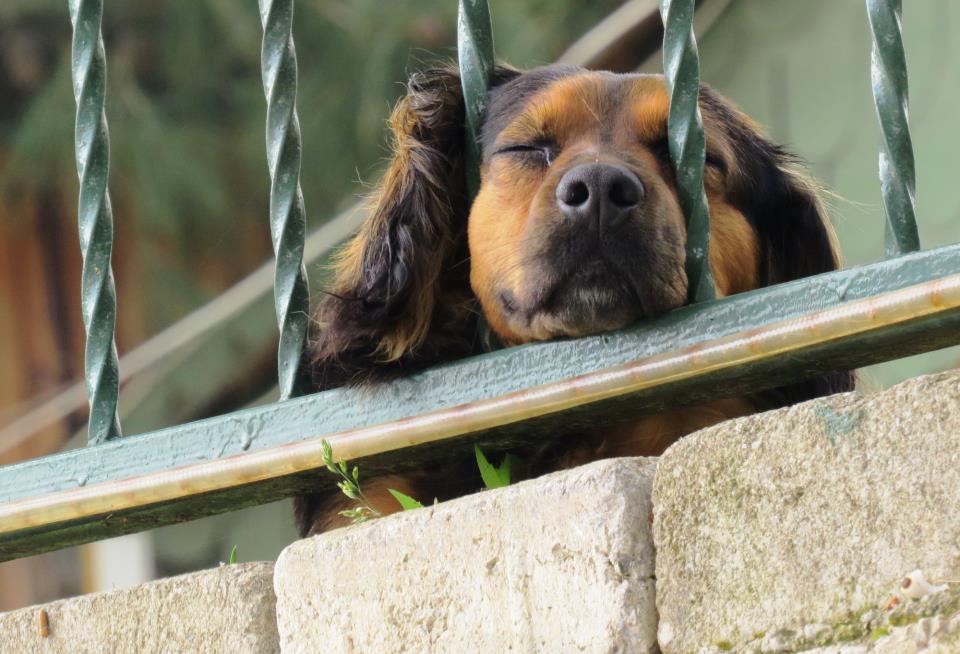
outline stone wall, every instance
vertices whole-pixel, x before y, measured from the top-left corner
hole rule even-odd
[[[237,564],[161,580],[126,589],[97,593],[0,614],[0,653],[5,654],[24,654],[38,652],[70,654],[114,652],[119,653],[155,653],[228,652],[232,654],[279,652],[272,579],[273,565],[269,563]]]
[[[841,653],[960,652],[960,372],[915,379],[875,395],[844,394],[733,421],[690,435],[659,459],[610,460],[299,541],[286,549],[275,564],[233,565],[124,590],[87,596],[0,615],[0,652],[658,652],[794,652]]]
[[[735,421],[700,432],[672,447],[660,462],[653,492],[660,642],[665,652],[708,651],[712,648],[778,651],[856,640],[881,633],[906,611],[910,621],[931,609],[908,601],[887,614],[882,610],[898,593],[898,582],[916,568],[928,579],[960,577],[960,376],[954,373],[916,379],[873,396],[847,394]],[[937,611],[958,606],[960,585],[953,584],[949,593],[937,594]]]

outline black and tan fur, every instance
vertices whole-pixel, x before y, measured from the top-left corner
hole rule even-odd
[[[551,66],[524,73],[502,66],[495,71],[482,138],[482,184],[472,207],[466,197],[463,168],[464,110],[459,78],[452,68],[415,73],[391,118],[393,157],[363,228],[339,256],[334,284],[316,310],[317,326],[307,364],[317,391],[346,384],[367,384],[487,350],[492,340],[507,346],[537,340],[601,332],[662,314],[687,302],[687,281],[684,271],[685,228],[666,148],[667,98],[662,77],[591,72],[572,67]],[[705,183],[711,214],[711,267],[722,296],[837,269],[838,260],[829,223],[814,186],[799,170],[793,157],[763,136],[751,120],[709,88],[702,87],[701,105],[707,140]],[[850,374],[836,374],[749,398],[737,398],[672,411],[540,449],[535,473],[611,456],[656,455],[682,435],[725,419],[853,387]],[[568,171],[585,162],[622,166],[638,179],[643,199],[615,238],[600,229],[589,237],[557,211],[557,186]],[[366,481],[365,491],[385,513],[399,508],[386,493],[388,486],[417,497],[443,499],[478,488],[469,461],[446,469]],[[318,532],[344,523],[335,513],[343,507],[342,496],[306,496],[297,501],[297,520],[302,534]]]

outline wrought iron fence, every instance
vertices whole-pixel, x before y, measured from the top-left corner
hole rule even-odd
[[[122,439],[116,411],[119,381],[113,336],[116,308],[111,270],[112,220],[108,191],[109,147],[104,105],[106,66],[100,28],[103,0],[71,0],[77,167],[81,182],[78,213],[83,255],[83,315],[87,331],[86,380],[90,405],[88,447],[0,468],[0,561],[275,500],[334,481],[322,475],[322,439],[331,442],[336,457],[360,461],[367,475],[400,470],[464,452],[476,442],[496,451],[532,441],[545,431],[658,410],[673,405],[769,388],[801,378],[860,366],[960,343],[960,244],[921,252],[914,210],[914,161],[907,120],[907,80],[898,0],[865,0],[873,34],[872,75],[875,104],[885,140],[878,165],[886,215],[887,260],[715,300],[708,264],[709,217],[703,188],[704,138],[698,103],[699,65],[693,29],[694,0],[659,0],[664,26],[664,67],[670,99],[669,147],[688,224],[687,263],[691,285],[691,305],[623,331],[575,340],[535,344],[502,350],[408,377],[372,390],[340,389],[299,397],[294,374],[306,336],[308,291],[303,266],[306,219],[299,178],[301,144],[296,107],[297,76],[292,0],[260,0],[263,35],[262,68],[267,107],[267,158],[271,177],[270,223],[276,257],[275,304],[280,333],[278,356],[281,402]],[[460,0],[459,52],[466,106],[467,144],[476,144],[494,54],[487,1]],[[475,190],[479,160],[475,148],[468,174]]]

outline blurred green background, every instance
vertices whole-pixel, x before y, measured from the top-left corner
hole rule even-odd
[[[264,150],[264,102],[259,65],[261,31],[256,3],[233,0],[154,0],[148,3],[107,3],[104,26],[109,72],[108,116],[112,142],[111,192],[115,209],[120,353],[210,300],[271,256],[267,218],[268,179]],[[0,7],[0,361],[0,425],[19,414],[32,399],[81,377],[83,326],[79,318],[79,257],[75,219],[77,185],[72,136],[74,107],[69,74],[70,29],[66,1],[4,0]],[[805,158],[814,174],[833,192],[829,202],[848,266],[879,259],[882,251],[882,207],[876,178],[878,135],[869,82],[870,35],[863,1],[807,0],[709,0],[725,9],[700,39],[703,79],[739,104],[777,139]],[[429,61],[455,58],[455,2],[448,0],[306,0],[298,2],[295,33],[300,72],[299,106],[304,147],[302,181],[310,228],[314,228],[370,190],[386,160],[384,122],[410,71]],[[911,78],[911,120],[918,163],[918,213],[923,246],[930,247],[960,241],[960,202],[952,186],[960,133],[953,119],[958,101],[960,11],[947,0],[906,3],[905,34]],[[238,544],[240,560],[272,559],[293,536],[288,504],[279,504],[158,530],[135,542],[150,552],[138,575],[164,575],[213,565]],[[619,0],[492,0],[497,55],[522,68],[550,62],[596,22],[623,3]],[[0,610],[114,584],[102,575],[106,549],[82,548],[0,565]],[[957,348],[872,367],[864,373],[865,388],[960,364]],[[69,419],[56,431],[0,457],[0,464],[53,450],[83,424],[82,416]],[[642,70],[660,70],[658,54]]]

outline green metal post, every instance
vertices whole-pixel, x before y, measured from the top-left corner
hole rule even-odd
[[[664,23],[663,62],[667,88],[670,98],[668,125],[668,137],[670,156],[676,173],[678,196],[687,221],[686,268],[689,284],[689,298],[692,303],[715,298],[714,282],[709,265],[709,210],[703,184],[705,156],[705,138],[699,104],[699,65],[697,45],[693,31],[694,0],[660,0],[660,11]]]
[[[293,0],[260,0],[259,4],[263,29],[261,61],[264,90],[267,101],[266,140],[268,165],[271,178],[270,209],[271,233],[276,259],[275,284],[275,307],[280,333],[278,352],[278,372],[281,401],[297,394],[295,387],[299,362],[306,339],[309,317],[309,291],[303,260],[306,223],[305,207],[299,181],[301,162],[301,142],[299,122],[296,110],[297,82],[297,62],[292,33]]]
[[[479,187],[479,166],[480,160],[479,139],[483,116],[486,106],[489,81],[494,68],[494,55],[491,20],[487,0],[460,0],[458,12],[458,57],[466,114],[466,154],[467,186],[470,197],[474,196]]]
[[[908,77],[901,30],[902,0],[866,0],[873,41],[871,60],[871,77],[874,99],[883,138],[883,147],[879,155],[879,175],[886,216],[885,231],[885,256],[889,258],[918,250],[920,246],[915,213],[915,162],[908,120]]]
[[[82,314],[87,337],[85,349],[85,378],[89,400],[88,445],[95,445],[121,436],[117,407],[119,387],[118,358],[114,337],[116,317],[116,296],[111,264],[113,237],[112,209],[107,188],[109,175],[109,138],[104,106],[106,83],[106,62],[101,30],[103,0],[70,0],[69,7],[73,31],[71,64],[74,95],[77,106],[75,128],[75,153],[80,184],[78,207],[78,225],[83,262],[82,277]]]

